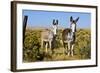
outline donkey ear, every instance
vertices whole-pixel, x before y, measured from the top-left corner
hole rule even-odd
[[[75,21],[76,23],[79,19],[79,16]]]
[[[73,21],[73,17],[71,15],[70,20],[70,22]]]
[[[56,20],[56,24],[58,25],[58,20]]]
[[[53,26],[55,23],[55,19],[53,19]]]

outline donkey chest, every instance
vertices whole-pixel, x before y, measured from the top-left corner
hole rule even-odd
[[[69,34],[65,35],[64,40],[65,43],[72,42],[73,40],[73,34],[71,33],[67,33]]]

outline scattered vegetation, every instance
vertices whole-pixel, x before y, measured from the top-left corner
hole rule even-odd
[[[91,34],[90,29],[78,29],[76,33],[76,39],[74,49],[74,55],[73,57],[69,57],[65,54],[64,53],[64,48],[62,42],[62,38],[61,36],[62,30],[58,30],[58,34],[56,40],[56,45],[55,45],[56,47],[53,51],[55,52],[53,53],[52,54],[52,50],[48,48],[48,53],[45,53],[45,49],[43,48],[41,48],[41,31],[43,30],[37,29],[39,30],[35,29],[37,30],[29,29],[27,29],[25,34],[25,38],[23,50],[24,50],[23,53],[23,60],[24,62],[28,62],[43,61],[49,61],[64,60],[75,60],[90,59],[91,57]]]

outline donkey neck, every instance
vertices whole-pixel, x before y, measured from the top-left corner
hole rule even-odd
[[[76,24],[72,23],[74,24],[71,24],[70,28],[74,34],[75,31],[76,33]]]

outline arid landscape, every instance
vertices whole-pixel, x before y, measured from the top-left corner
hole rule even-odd
[[[53,54],[52,51],[52,49],[48,48],[48,52],[46,53],[45,54],[45,49],[43,48],[41,48],[41,31],[42,33],[43,29],[38,28],[40,29],[27,28],[25,34],[25,39],[23,47],[23,62],[29,62],[44,61],[56,61],[67,60],[65,61],[70,60],[79,60],[90,59],[91,57],[91,30],[89,29],[77,29],[76,35],[76,39],[74,49],[74,55],[73,57],[69,56],[68,56],[64,53],[64,49],[62,41],[62,30],[64,29],[59,29],[57,33],[56,44],[55,46],[57,47],[53,50]]]

